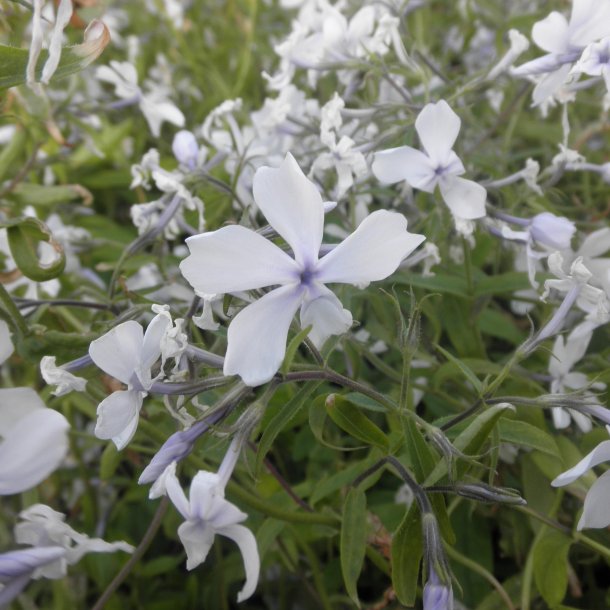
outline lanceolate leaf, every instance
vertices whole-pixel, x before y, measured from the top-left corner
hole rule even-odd
[[[366,523],[366,495],[362,489],[355,487],[350,490],[346,498],[343,511],[341,533],[340,537],[341,567],[343,578],[348,595],[355,604],[360,607],[357,590],[357,581],[363,565],[366,549],[367,528]]]
[[[420,512],[416,506],[412,505],[405,515],[400,525],[393,535],[391,549],[392,571],[392,584],[398,600],[405,606],[412,607],[415,603],[417,592],[417,584],[423,550]]]

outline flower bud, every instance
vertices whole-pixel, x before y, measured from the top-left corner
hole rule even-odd
[[[537,215],[532,219],[530,227],[530,236],[538,243],[559,250],[569,249],[570,245],[571,239],[576,230],[575,225],[565,217],[560,217],[548,212],[544,212]]]
[[[441,583],[435,570],[432,567],[428,580],[424,586],[423,597],[423,610],[453,610],[453,596],[451,584],[448,585]]]
[[[178,162],[192,170],[196,167],[199,148],[197,142],[193,133],[187,130],[179,130],[173,138],[172,149],[173,153]]]

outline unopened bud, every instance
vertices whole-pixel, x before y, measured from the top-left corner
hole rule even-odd
[[[179,130],[173,138],[172,149],[173,153],[178,162],[192,170],[196,167],[199,149],[197,142],[193,133],[187,130]]]

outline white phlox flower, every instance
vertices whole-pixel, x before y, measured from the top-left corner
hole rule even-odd
[[[610,252],[610,228],[606,227],[593,232],[585,238],[576,252],[576,257],[582,257],[585,265],[591,272],[593,276],[591,282],[604,289],[609,299],[610,297],[610,256],[602,257],[602,255]]]
[[[395,183],[405,180],[414,188],[432,193],[438,185],[443,199],[455,218],[465,220],[477,219],[485,216],[486,189],[475,182],[459,177],[466,172],[461,161],[452,149],[460,130],[461,120],[449,106],[446,101],[442,100],[436,103],[427,104],[419,114],[415,122],[415,127],[425,152],[407,146],[403,146],[375,153],[372,169],[375,176],[383,183]]]
[[[573,67],[571,72],[577,74],[585,74],[591,76],[601,76],[604,80],[607,89],[610,91],[610,35],[600,41],[587,46],[583,52],[580,58]]]
[[[36,392],[29,388],[0,389],[0,457],[0,496],[20,493],[37,485],[49,476],[62,462],[68,450],[68,437],[69,423],[61,413],[46,407]]]
[[[567,301],[577,305],[587,315],[587,319],[600,325],[608,321],[608,299],[604,291],[590,284],[593,275],[584,263],[582,257],[578,257],[571,263],[569,272],[564,271],[564,258],[560,252],[555,252],[549,256],[547,261],[549,269],[558,279],[550,279],[545,281],[545,287],[541,299],[545,302],[552,289],[566,294],[562,308]]]
[[[586,494],[582,514],[577,527],[579,531],[585,528],[604,528],[610,525],[610,488],[610,471],[606,471],[595,481]],[[551,484],[555,487],[559,487],[571,484],[590,469],[602,463],[610,460],[610,439],[601,443],[579,462],[574,466],[554,479]]]
[[[248,599],[256,590],[260,569],[260,560],[255,537],[250,530],[241,524],[248,516],[225,498],[225,488],[238,458],[240,441],[234,439],[217,473],[199,471],[192,480],[188,500],[175,474],[176,462],[172,462],[153,486],[150,495],[151,499],[166,494],[186,521],[178,527],[178,534],[187,554],[187,569],[191,570],[204,562],[217,534],[230,538],[238,545],[243,558],[246,577],[246,581],[237,598],[238,603]]]
[[[94,434],[101,439],[112,439],[119,450],[126,446],[135,433],[144,398],[157,378],[153,378],[151,369],[161,355],[161,342],[171,324],[171,317],[164,312],[156,315],[150,323],[145,332],[139,323],[132,320],[119,324],[107,333],[90,344],[89,353],[94,363],[105,372],[125,384],[127,389],[113,392],[100,403],[97,410],[97,421]]]
[[[133,552],[134,547],[126,542],[120,541],[109,543],[99,538],[92,538],[76,531],[65,522],[65,515],[54,510],[43,504],[35,504],[22,511],[19,515],[20,520],[13,529],[17,543],[30,545],[37,548],[54,547],[62,547],[66,552],[56,559],[37,568],[33,577],[41,576],[52,579],[58,579],[64,577],[67,572],[67,566],[75,564],[86,554],[91,552],[102,553],[121,551],[129,553]]]
[[[41,374],[45,382],[49,385],[54,385],[58,387],[51,393],[55,396],[62,396],[72,391],[84,391],[87,383],[86,379],[74,375],[60,366],[56,366],[56,356],[45,356],[41,359],[40,366]]]
[[[532,39],[536,45],[548,54],[520,66],[511,72],[518,77],[534,74],[542,74],[546,75],[537,83],[533,93],[533,100],[535,105],[541,104],[569,80],[573,63],[578,60],[586,46],[610,35],[610,0],[573,0],[572,9],[569,21],[559,12],[553,11],[544,19],[534,24],[532,31]]]
[[[500,230],[502,237],[506,239],[526,243],[527,268],[530,284],[535,288],[539,287],[535,277],[539,266],[538,261],[546,258],[553,252],[559,250],[568,250],[576,228],[573,222],[566,218],[557,216],[549,212],[543,212],[530,219],[521,219],[515,218],[514,220],[523,225],[523,229],[518,231],[511,229],[506,225],[502,226]]]
[[[549,363],[549,373],[552,377],[551,392],[555,394],[562,394],[574,390],[579,390],[588,386],[601,390],[605,389],[605,384],[601,383],[590,384],[587,376],[583,373],[572,371],[574,366],[585,354],[593,332],[586,327],[588,323],[584,323],[578,326],[565,338],[561,334],[556,337]],[[551,409],[555,428],[562,429],[568,427],[572,418],[583,433],[591,430],[592,426],[591,420],[588,416],[573,409],[565,409],[561,407]],[[590,395],[591,401],[594,395]]]
[[[96,72],[96,77],[100,80],[114,85],[116,95],[127,103],[137,103],[147,122],[153,136],[157,138],[160,134],[162,122],[168,122],[178,127],[184,127],[185,119],[183,114],[174,103],[168,100],[169,91],[162,87],[153,85],[152,91],[144,93],[138,84],[138,77],[136,69],[130,62],[119,62],[113,59],[108,66],[99,66]]]
[[[402,260],[424,241],[425,236],[407,233],[407,220],[398,213],[381,210],[370,214],[350,236],[324,256],[318,258],[323,235],[324,207],[321,195],[313,183],[306,178],[291,154],[287,154],[279,168],[262,167],[255,173],[253,191],[257,205],[269,223],[293,250],[294,258],[254,231],[238,225],[224,227],[216,231],[188,238],[186,242],[191,254],[180,265],[181,272],[200,296],[206,296],[278,286],[240,311],[233,319],[228,330],[228,345],[224,365],[224,375],[240,375],[247,385],[256,386],[269,381],[278,370],[284,357],[289,326],[299,307],[302,327],[313,326],[309,336],[318,347],[330,336],[342,334],[352,326],[352,314],[344,309],[337,297],[326,287],[325,283],[348,283],[363,287],[372,281],[384,279],[394,272]]]

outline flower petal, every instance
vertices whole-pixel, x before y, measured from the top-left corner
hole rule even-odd
[[[532,39],[538,47],[550,53],[563,53],[569,50],[569,39],[568,24],[566,18],[559,12],[553,11],[545,18],[535,23],[532,29]]]
[[[68,446],[67,432],[70,426],[64,416],[49,408],[35,410],[21,418],[8,430],[3,432],[3,439],[0,445],[0,495],[19,493],[33,487],[48,477],[62,462],[67,452]]]
[[[244,227],[235,225],[225,227],[213,232],[187,238],[186,242],[191,254],[179,264],[181,272],[198,294],[205,295],[221,294],[260,288],[268,286],[293,282],[298,278],[298,268],[295,261],[271,242],[253,231]]]
[[[324,209],[322,198],[316,186],[305,176],[293,156],[288,153],[279,168],[261,167],[256,171],[253,181],[253,191],[254,199],[269,223],[286,241],[293,249],[297,262],[303,265],[312,265],[317,259],[323,233]]]
[[[351,312],[343,308],[342,304],[332,291],[326,289],[324,295],[304,303],[301,308],[300,317],[302,327],[313,326],[308,336],[317,348],[321,348],[328,337],[332,335],[339,335],[344,333],[351,328],[353,321]]]
[[[486,189],[475,182],[455,176],[440,181],[440,188],[442,196],[445,202],[454,216],[458,218],[467,220],[480,218],[486,216],[485,206],[487,194]]]
[[[610,471],[607,471],[596,480],[589,490],[585,498],[583,512],[577,527],[579,531],[585,528],[604,528],[610,525],[610,512],[608,508],[610,505]]]
[[[187,521],[178,527],[178,534],[187,554],[187,569],[191,570],[204,562],[213,543],[216,532],[207,522],[199,521]]]
[[[241,525],[231,525],[221,529],[218,533],[232,539],[238,546],[243,558],[246,577],[246,583],[238,595],[237,599],[238,603],[251,597],[255,590],[258,583],[260,568],[260,559],[255,537],[249,529]]]
[[[434,166],[444,166],[448,160],[449,154],[460,131],[461,121],[457,114],[452,110],[446,101],[441,100],[436,103],[427,104],[419,114],[415,122],[415,127],[422,145],[428,154]]]
[[[355,231],[318,262],[315,279],[324,283],[334,282],[354,284],[365,287],[369,282],[384,279],[393,273],[403,259],[425,240],[425,236],[407,232],[407,219],[401,214],[384,210],[377,210],[364,219]]]
[[[146,390],[150,389],[153,381],[151,378],[151,368],[161,355],[161,342],[168,328],[172,326],[171,316],[167,310],[164,310],[152,319],[145,332],[143,338],[139,361],[136,367],[136,373],[143,386]]]
[[[102,439],[112,439],[119,451],[125,447],[134,435],[137,428],[139,414],[143,401],[142,393],[134,390],[115,391],[100,403],[97,410],[97,421],[95,429],[95,437]]]
[[[601,443],[592,451],[574,466],[554,479],[551,483],[552,486],[557,487],[563,486],[571,483],[577,479],[588,470],[601,463],[610,460],[610,440]]]
[[[428,192],[433,192],[439,178],[434,171],[434,167],[429,157],[420,151],[408,146],[403,146],[375,153],[372,170],[377,179],[384,183],[393,183],[405,180],[413,187]]]
[[[228,329],[228,346],[223,369],[225,375],[239,375],[248,386],[260,385],[270,380],[279,368],[284,358],[288,331],[291,322],[302,300],[302,291],[300,286],[290,285],[278,288],[266,294],[262,298],[246,307],[235,316]]]
[[[175,473],[176,469],[176,462],[172,462],[166,469],[160,478],[165,489],[165,492],[176,508],[185,519],[189,519],[190,515],[190,504],[181,486]]]
[[[138,322],[131,320],[116,326],[107,333],[90,344],[89,353],[95,364],[108,374],[124,383],[129,384],[135,369],[139,362],[143,341],[143,328]]]

